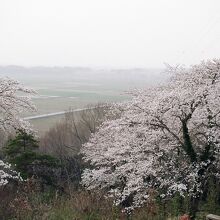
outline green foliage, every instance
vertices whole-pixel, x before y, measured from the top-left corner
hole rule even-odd
[[[38,153],[30,151],[26,151],[28,152],[24,152],[18,156],[13,159],[10,160],[11,163],[16,165],[16,170],[20,172],[22,177],[25,178],[29,177],[33,174],[31,168],[32,167],[38,165],[40,165],[42,168],[43,166],[50,167],[57,167],[58,165],[58,160],[49,155],[42,155]]]
[[[8,145],[6,146],[4,151],[5,153],[6,158],[8,162],[14,165],[16,170],[22,174],[20,175],[24,178],[30,177],[33,175],[38,175],[39,178],[39,173],[40,173],[38,168],[42,168],[42,172],[44,171],[43,168],[55,168],[59,166],[59,163],[57,159],[49,155],[41,154],[37,152],[38,147],[38,142],[35,138],[33,134],[28,134],[21,130],[19,130],[15,138],[9,141]],[[45,178],[50,179],[50,177],[43,174],[42,176]],[[38,170],[37,174],[36,170]]]
[[[10,139],[7,147],[6,145],[5,151],[6,155],[11,159],[16,157],[21,154],[25,152],[32,151],[38,148],[38,141],[35,139],[33,134],[28,134],[24,131],[23,130],[19,130],[15,138],[11,140]]]

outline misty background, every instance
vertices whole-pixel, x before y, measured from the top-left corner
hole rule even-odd
[[[210,58],[215,58],[219,56],[220,46],[219,42],[220,36],[220,16],[219,14],[220,4],[219,0],[143,0],[82,0],[78,1],[74,0],[0,0],[0,65],[47,66],[70,66],[123,68],[152,67],[163,68],[164,62],[174,65],[179,63],[187,65],[197,63],[204,59]]]

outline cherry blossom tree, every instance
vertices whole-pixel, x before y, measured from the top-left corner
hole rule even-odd
[[[0,187],[7,185],[10,180],[16,180],[21,181],[22,179],[19,173],[15,171],[12,169],[10,164],[6,163],[4,163],[1,159],[0,161]]]
[[[15,129],[18,130],[18,129],[27,131],[30,130],[30,124],[26,121],[22,120],[21,116],[20,114],[25,111],[33,111],[36,109],[35,108],[31,101],[30,94],[34,94],[35,92],[34,90],[23,87],[18,81],[12,79],[6,78],[0,78],[0,130],[5,130],[7,131],[11,129]],[[25,96],[22,94],[26,94]]]
[[[89,142],[83,146],[82,152],[86,161],[90,161],[92,169],[86,169],[82,177],[82,183],[90,190],[96,188],[107,189],[109,196],[114,196],[116,204],[122,205],[131,209],[142,205],[149,197],[149,191],[153,189],[157,191],[162,198],[167,198],[178,192],[182,196],[188,194],[192,199],[199,197],[202,193],[208,178],[213,175],[216,179],[220,177],[220,143],[220,59],[216,59],[200,63],[189,68],[168,68],[171,75],[170,81],[165,85],[139,90],[131,91],[132,100],[122,103],[113,105],[111,113],[114,119],[109,118],[102,124],[97,133],[93,134]]]
[[[33,131],[32,130],[29,123],[21,118],[20,114],[25,111],[34,111],[35,108],[31,101],[30,97],[28,95],[35,93],[34,90],[23,87],[20,83],[12,79],[6,78],[0,78],[0,131],[6,132],[10,132],[12,129],[17,130],[21,130],[28,133]],[[0,159],[0,187],[6,185],[8,181],[12,179],[21,180],[20,174],[12,169],[10,164],[5,163]],[[27,94],[25,97],[23,94]]]

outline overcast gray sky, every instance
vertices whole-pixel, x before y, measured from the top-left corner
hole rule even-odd
[[[203,59],[212,58],[220,58],[220,0],[0,0],[0,65],[10,65],[8,64],[31,66],[37,65],[54,66],[78,66],[107,67],[162,67],[164,62],[174,65],[179,63],[190,64],[196,63]]]

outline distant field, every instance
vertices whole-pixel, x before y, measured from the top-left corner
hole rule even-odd
[[[44,97],[34,98],[33,97],[33,101],[37,107],[38,111],[35,113],[29,113],[25,114],[25,116],[42,114],[55,112],[59,111],[68,110],[70,107],[75,109],[76,108],[80,108],[86,106],[86,105],[95,103],[100,102],[107,102],[120,101],[128,98],[128,96],[123,95],[125,96],[120,95],[120,93],[111,93],[103,91],[104,92],[96,92],[90,91],[92,92],[84,91],[69,91],[49,90],[39,91],[38,89],[38,93],[42,95],[47,95],[47,97],[43,96]]]
[[[0,76],[7,76],[18,80],[26,86],[33,88],[37,91],[38,94],[32,98],[37,108],[37,112],[27,112],[22,117],[51,113],[68,110],[70,108],[75,109],[87,106],[89,104],[104,102],[116,102],[128,99],[130,97],[123,92],[133,88],[140,88],[162,82],[167,78],[160,69],[128,69],[114,70],[92,69],[87,68],[55,67],[51,68],[41,67],[26,68],[14,66],[9,66],[7,67],[0,67]],[[42,134],[59,121],[63,116],[53,116],[48,118],[36,119],[30,121],[37,130]]]
[[[121,95],[120,92],[101,91],[97,90],[98,91],[78,90],[66,90],[68,89],[58,90],[55,89],[51,90],[43,90],[41,89],[36,91],[42,96],[40,97],[33,98],[33,101],[38,109],[37,112],[31,113],[27,113],[23,116],[28,116],[45,114],[50,113],[68,110],[69,109],[75,109],[84,107],[90,104],[100,103],[105,102],[116,102],[124,100],[130,98],[125,95]],[[62,116],[51,116],[51,117],[39,119],[30,120],[36,130],[37,129],[39,132],[39,134],[43,134],[46,131],[52,126],[59,122],[62,118]]]

